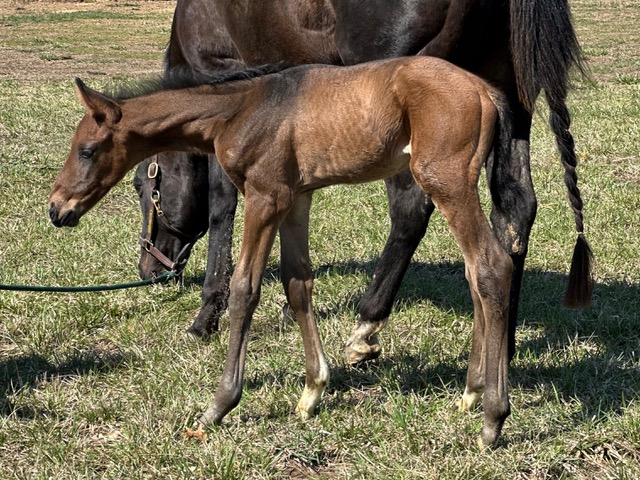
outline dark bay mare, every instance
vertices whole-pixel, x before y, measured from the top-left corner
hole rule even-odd
[[[514,265],[509,314],[509,355],[515,353],[515,332],[520,291],[529,236],[537,208],[529,167],[529,139],[534,101],[542,89],[550,109],[550,123],[557,140],[579,238],[575,255],[589,255],[583,237],[582,201],[577,187],[576,158],[566,102],[569,68],[577,66],[582,70],[579,48],[570,19],[568,0],[486,0],[373,0],[366,2],[350,0],[285,0],[257,2],[246,0],[178,0],[166,57],[166,70],[188,67],[196,71],[231,69],[283,60],[294,63],[355,64],[370,60],[405,55],[429,55],[444,58],[484,78],[504,94],[513,116],[510,154],[491,156],[486,169],[493,191],[492,225],[500,242],[511,257]],[[194,239],[209,225],[209,248],[202,307],[189,332],[202,337],[217,329],[219,316],[226,310],[231,266],[231,240],[237,193],[212,156],[209,163],[202,162],[197,154],[168,152],[158,155],[161,181],[148,179],[148,163],[141,164],[134,179],[141,198],[144,237],[156,213],[151,201],[155,187],[161,192],[164,217],[153,226],[153,244],[171,260],[185,262]],[[434,204],[421,190],[407,170],[385,180],[389,197],[391,232],[370,284],[360,303],[358,322],[345,348],[345,360],[350,363],[377,357],[381,353],[377,335],[388,319],[394,298],[417,245],[425,233]],[[139,272],[146,278],[156,275],[168,267],[147,253],[143,248]],[[591,286],[581,283],[582,292],[568,292],[565,304],[579,307],[589,303]],[[573,269],[569,278],[582,278],[584,274]],[[572,265],[588,265],[577,258]]]
[[[366,182],[390,177],[408,168],[414,179],[444,216],[463,255],[474,308],[473,338],[465,391],[459,403],[460,410],[472,409],[483,395],[484,423],[480,439],[485,446],[494,444],[510,411],[508,395],[508,312],[513,263],[493,231],[481,207],[477,187],[479,176],[492,150],[506,157],[511,146],[511,118],[503,95],[478,77],[445,61],[430,57],[404,57],[347,67],[301,66],[285,70],[278,66],[268,66],[218,78],[176,78],[144,94],[109,96],[93,91],[77,80],[77,95],[87,110],[72,139],[71,151],[54,184],[49,199],[49,215],[55,226],[74,226],[134,165],[159,152],[184,149],[203,154],[216,154],[222,168],[245,198],[244,229],[239,257],[229,285],[230,342],[223,374],[211,405],[200,419],[200,427],[220,422],[240,401],[251,319],[260,297],[262,277],[277,233],[281,236],[281,276],[286,298],[302,331],[307,381],[296,411],[305,419],[312,415],[330,378],[313,313],[312,298],[313,278],[308,249],[309,214],[313,190],[330,185]],[[510,185],[512,195],[519,195],[518,184]]]

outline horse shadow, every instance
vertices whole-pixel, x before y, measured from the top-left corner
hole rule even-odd
[[[510,365],[510,384],[513,389],[536,391],[535,400],[525,400],[524,408],[548,402],[580,403],[571,415],[574,426],[624,412],[628,403],[637,398],[640,391],[640,371],[637,367],[637,350],[640,338],[640,284],[621,281],[600,282],[595,285],[592,306],[578,310],[563,308],[562,301],[567,282],[567,274],[527,268],[523,282],[520,305],[519,326],[526,325],[529,333],[517,345],[518,354]],[[392,357],[386,356],[360,367],[333,365],[331,383],[327,391],[336,394],[379,387],[383,377],[393,376],[402,394],[427,395],[435,389],[449,389],[453,392],[463,392],[467,369],[459,367],[466,364],[469,352],[463,351],[455,358],[435,364],[422,354],[401,353]],[[414,261],[408,270],[394,304],[394,311],[403,305],[414,305],[419,302],[428,302],[439,308],[473,320],[473,306],[464,274],[464,264],[460,262],[423,263]],[[375,264],[374,260],[363,262],[352,261],[322,266],[315,270],[315,278],[331,275],[373,274]],[[342,311],[356,311],[362,296],[361,292],[336,300],[330,307],[318,309],[317,316],[319,322]],[[536,432],[537,438],[551,435],[567,426],[548,424],[548,432]],[[257,387],[263,380],[255,378],[248,387]],[[387,329],[394,329],[393,310]],[[277,280],[279,273],[275,269],[269,277]],[[557,360],[559,354],[567,360]],[[384,345],[384,331],[380,337]]]
[[[33,420],[51,413],[30,405],[26,406],[17,405],[11,400],[11,396],[24,389],[32,390],[49,381],[66,377],[93,374],[107,375],[137,360],[134,354],[122,352],[106,353],[91,349],[72,356],[63,363],[56,364],[41,355],[33,353],[0,360],[0,416],[6,416],[13,415],[22,419]]]

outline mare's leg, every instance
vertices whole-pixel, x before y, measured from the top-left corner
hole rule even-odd
[[[509,158],[492,158],[487,164],[488,183],[492,192],[492,208],[490,216],[494,231],[503,247],[509,254],[513,262],[514,269],[512,278],[509,314],[509,359],[513,358],[516,350],[515,337],[520,293],[530,233],[537,211],[537,204],[530,169],[530,151],[529,140],[531,124],[531,115],[516,101],[511,101],[510,106],[513,113],[514,132],[511,142],[511,154]]]
[[[403,276],[418,245],[425,234],[429,219],[434,209],[433,204],[414,180],[409,169],[386,180],[391,223],[390,235],[378,262],[372,279],[361,302],[359,319],[345,347],[344,358],[346,363],[353,364],[379,357],[381,350],[378,339],[378,333],[385,325],[392,308],[393,302],[401,283]]]
[[[253,313],[259,301],[262,278],[279,224],[289,206],[280,206],[268,195],[262,195],[246,186],[245,199],[244,230],[241,248],[238,261],[230,282],[229,311],[230,334],[228,351],[221,380],[212,402],[200,419],[201,425],[216,424],[239,403],[241,397],[248,338]],[[289,198],[287,194],[279,198]]]
[[[281,277],[287,299],[292,313],[300,326],[304,347],[306,378],[305,388],[296,409],[303,419],[311,417],[329,381],[329,369],[324,354],[312,308],[312,297],[313,279],[309,256],[308,236],[309,220],[309,213],[312,195],[308,194],[296,199],[294,205],[280,227],[281,251]]]
[[[199,337],[207,337],[213,332],[217,331],[220,316],[226,311],[229,297],[229,283],[232,267],[232,238],[235,214],[237,203],[237,190],[220,166],[217,159],[214,155],[209,155],[209,235],[207,265],[202,294],[202,307],[188,332]]]

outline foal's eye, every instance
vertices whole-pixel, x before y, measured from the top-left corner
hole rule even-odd
[[[92,148],[84,148],[79,151],[79,154],[80,158],[87,160],[91,159],[95,153],[96,152],[96,148],[94,147]]]

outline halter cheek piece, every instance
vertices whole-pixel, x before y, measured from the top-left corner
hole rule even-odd
[[[192,248],[196,241],[204,235],[205,231],[195,235],[186,234],[172,225],[166,217],[160,205],[160,194],[159,187],[160,179],[158,175],[160,170],[157,155],[154,155],[151,159],[147,173],[147,177],[152,183],[152,188],[150,197],[151,205],[149,212],[145,237],[140,237],[139,242],[142,248],[150,254],[170,271],[172,271],[179,275],[186,264],[189,255]],[[172,260],[158,249],[154,244],[155,237],[154,232],[156,223],[162,223],[164,227],[177,236],[187,240],[187,242],[178,254],[175,260]]]

